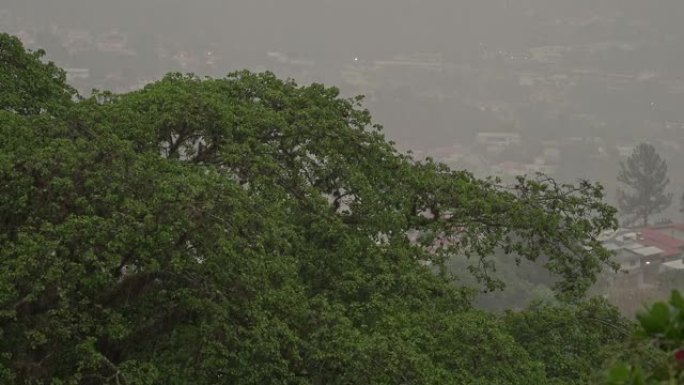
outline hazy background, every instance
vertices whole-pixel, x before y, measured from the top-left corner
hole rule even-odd
[[[86,95],[92,87],[122,92],[140,87],[172,70],[220,76],[237,69],[270,70],[304,84],[316,81],[340,87],[345,95],[366,94],[368,107],[401,149],[414,149],[419,156],[433,156],[457,167],[470,169],[481,175],[509,176],[523,172],[544,171],[564,181],[582,177],[598,180],[606,186],[609,202],[614,200],[619,161],[629,154],[633,146],[644,140],[654,144],[670,166],[670,191],[679,197],[684,189],[684,41],[684,0],[166,0],[0,0],[0,30],[18,34],[30,48],[45,47],[51,59],[69,70],[71,81]],[[677,203],[661,217],[682,221]],[[504,133],[498,136],[487,136],[480,133]]]

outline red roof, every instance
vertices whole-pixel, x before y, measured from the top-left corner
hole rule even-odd
[[[684,224],[680,224],[678,225],[673,225],[665,227],[655,227],[642,229],[640,232],[643,238],[638,242],[645,245],[658,247],[664,251],[663,256],[668,257],[676,256],[684,252],[684,239],[674,237],[667,234],[667,229],[674,228],[681,231],[684,231]]]
[[[641,233],[644,239],[650,239],[654,241],[659,242],[671,247],[684,248],[684,239],[674,237],[666,233],[666,228],[663,229],[651,228],[641,230]]]

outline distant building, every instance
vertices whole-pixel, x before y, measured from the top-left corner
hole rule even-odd
[[[527,169],[526,169],[525,165],[516,162],[510,161],[506,161],[497,165],[492,168],[492,172],[494,175],[502,177],[507,176],[514,176],[523,175],[527,173]]]
[[[667,271],[684,269],[684,224],[670,224],[672,225],[656,226],[639,229],[621,229],[603,234],[600,238],[605,248],[615,253],[614,260],[619,263],[622,270],[630,274],[637,274],[639,286],[656,280],[658,275]]]
[[[669,130],[684,130],[684,122],[678,121],[667,121],[664,123],[664,127]]]
[[[308,58],[300,57],[291,57],[284,53],[276,51],[267,52],[267,57],[279,63],[299,67],[313,67],[316,65],[316,61]]]
[[[684,272],[684,260],[680,259],[672,261],[663,263],[661,269],[662,272],[668,272],[673,271]]]
[[[621,157],[629,157],[632,153],[635,147],[634,145],[617,145],[616,148],[618,152]]]
[[[392,67],[400,67],[411,68],[430,71],[442,71],[444,67],[443,59],[441,54],[419,53],[409,56],[396,56],[389,60],[379,60],[372,62],[376,70],[380,70]]]
[[[190,70],[199,66],[200,61],[198,57],[192,53],[182,50],[178,52],[173,56],[174,61],[180,65],[183,70]]]
[[[525,174],[531,174],[542,173],[546,175],[552,175],[556,173],[558,169],[557,165],[548,164],[543,156],[535,158],[533,163],[525,164]]]
[[[545,163],[544,159],[537,157],[533,163],[527,163],[525,164],[512,161],[505,161],[492,167],[492,173],[497,176],[503,177],[508,176],[533,175],[540,173],[547,175],[553,175],[557,170],[556,166]]]
[[[565,55],[571,51],[571,47],[567,46],[544,46],[540,47],[535,47],[530,49],[529,57],[534,61],[544,64],[552,64],[560,62]]]
[[[133,52],[127,49],[128,40],[127,35],[120,32],[116,30],[113,30],[106,33],[99,35],[97,39],[97,49],[102,52],[112,52],[121,53],[132,54]]]
[[[647,228],[641,229],[640,232],[642,236],[642,243],[646,245],[660,247],[663,251],[663,258],[670,260],[678,258],[681,259],[684,255],[684,224],[668,224],[670,225],[655,226]]]
[[[485,147],[490,152],[494,152],[501,151],[507,147],[512,145],[516,145],[521,143],[521,137],[518,133],[498,132],[484,132],[478,134],[476,138],[477,144]]]
[[[66,71],[68,81],[81,80],[85,80],[90,78],[90,69],[86,68],[68,68],[64,70]]]
[[[90,32],[86,30],[78,29],[68,29],[63,34],[63,46],[67,49],[69,53],[72,53],[90,50],[94,47],[93,38]]]

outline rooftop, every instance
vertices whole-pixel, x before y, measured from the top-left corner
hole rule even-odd
[[[663,250],[663,257],[672,257],[684,253],[684,224],[678,224],[676,225],[672,225],[646,228],[641,230],[642,239],[639,242],[645,245],[658,247]]]
[[[663,253],[663,250],[657,247],[651,246],[646,246],[648,247],[643,247],[632,249],[631,251],[643,257],[648,257],[660,255]]]
[[[663,266],[664,270],[684,270],[684,260],[680,259],[677,260],[663,263]]]

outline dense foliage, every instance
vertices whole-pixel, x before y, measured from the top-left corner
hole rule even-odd
[[[0,112],[0,383],[17,384],[554,384],[584,383],[593,364],[600,366],[604,348],[620,341],[621,319],[605,302],[582,303],[584,294],[602,268],[613,265],[596,236],[615,225],[614,210],[602,202],[602,187],[586,182],[567,186],[544,177],[520,178],[514,186],[503,186],[428,160],[421,163],[395,151],[357,99],[342,99],[337,89],[278,80],[273,74],[233,73],[222,79],[205,79],[173,73],[141,90],[122,95],[102,93],[75,103],[60,71],[40,62],[40,55],[13,48],[3,52],[1,68],[17,68],[11,79],[42,87],[0,87],[5,104]],[[473,262],[460,275],[473,275],[492,290],[504,284],[491,275],[494,251],[516,260],[535,260],[557,277],[554,288],[561,308],[540,307],[501,318],[471,308],[472,292],[455,284],[444,262],[458,253]],[[0,34],[3,43],[19,44],[16,39]],[[572,359],[564,359],[564,347],[572,349]],[[567,338],[554,330],[573,331]],[[407,234],[420,234],[413,242]]]
[[[657,302],[649,306],[638,314],[639,328],[633,335],[633,342],[636,346],[632,350],[641,353],[631,355],[615,365],[610,371],[606,383],[613,385],[655,385],[678,384],[684,383],[684,298],[679,291],[673,291],[670,299],[666,302]]]
[[[573,305],[545,305],[541,303],[534,303],[524,312],[508,312],[503,319],[506,327],[520,345],[524,347],[532,359],[544,362],[549,382],[555,384],[596,384],[601,378],[601,363],[610,361],[623,347],[623,343],[632,332],[632,325],[625,320],[616,309],[609,306],[602,300],[594,299],[584,303]]]
[[[42,63],[41,58],[46,54],[42,50],[27,52],[18,38],[5,34],[0,33],[0,93],[0,110],[11,111],[22,115],[35,114],[45,110],[54,114],[62,110],[64,106],[69,104],[76,93],[74,89],[66,85],[66,75],[64,71],[52,63]]]

